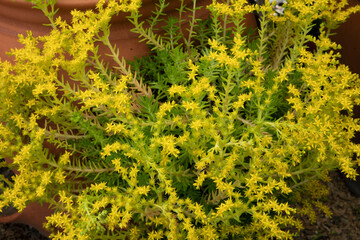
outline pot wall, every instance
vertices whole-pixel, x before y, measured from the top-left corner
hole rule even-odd
[[[35,36],[43,35],[49,32],[51,28],[47,26],[43,26],[44,23],[48,23],[48,19],[43,14],[40,10],[31,8],[31,4],[22,0],[2,0],[0,3],[0,54],[1,59],[10,60],[9,56],[4,54],[12,48],[18,48],[23,46],[17,42],[18,34],[26,34],[26,30],[31,30]],[[138,35],[129,31],[132,27],[131,23],[126,18],[126,14],[122,13],[117,16],[114,16],[111,23],[111,30],[110,41],[120,47],[120,52],[126,59],[130,59],[142,56],[149,52],[149,49],[144,42],[138,44]],[[71,20],[71,10],[76,8],[80,10],[93,9],[98,0],[59,0],[57,6],[59,9],[58,14],[65,20]],[[155,6],[153,0],[144,0],[141,8],[141,12],[144,18],[150,15]],[[176,14],[176,9],[179,5],[179,1],[172,1],[170,5],[167,8],[167,14],[174,15]],[[209,11],[204,8],[198,12],[198,17],[205,17]],[[211,0],[199,0],[197,5],[206,5],[212,2]],[[185,2],[192,2],[192,0],[185,0]],[[105,50],[100,48],[100,52]],[[256,20],[252,19],[250,20],[254,22]]]
[[[340,51],[342,57],[340,61],[349,67],[351,71],[360,74],[360,14],[359,12],[355,14],[352,14],[348,20],[342,24],[341,24],[339,28],[335,30],[335,35],[331,36],[332,40],[336,42],[342,46],[342,48]],[[360,4],[360,1],[356,0],[348,0],[350,6],[355,6]]]
[[[1,216],[0,214],[0,223],[11,223],[9,222],[23,223],[31,226],[35,228],[42,234],[45,236],[49,236],[51,234],[43,228],[43,223],[47,222],[46,221],[46,216],[50,216],[53,212],[49,207],[49,204],[45,204],[41,205],[37,203],[31,203],[21,212],[17,212],[11,215],[7,216]]]

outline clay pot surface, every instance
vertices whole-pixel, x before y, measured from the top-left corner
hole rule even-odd
[[[335,30],[335,35],[331,36],[332,40],[341,45],[342,47],[340,51],[341,57],[342,55],[340,62],[348,66],[352,72],[360,74],[360,60],[359,62],[360,56],[360,12],[352,14],[349,19],[345,22],[341,24],[339,28]],[[355,6],[360,4],[359,0],[348,0],[350,6]]]
[[[31,203],[21,212],[17,212],[11,215],[7,216],[1,216],[0,214],[0,223],[11,223],[9,222],[23,223],[31,226],[35,228],[42,234],[45,236],[49,236],[51,234],[46,230],[44,229],[43,225],[46,221],[46,217],[51,215],[54,211],[49,208],[49,204],[45,204],[41,205],[37,203]]]
[[[21,48],[22,46],[18,41],[18,34],[26,35],[27,30],[31,30],[34,36],[40,36],[49,33],[51,27],[42,25],[49,22],[48,20],[39,9],[33,9],[31,4],[22,0],[0,0],[0,57],[2,61],[5,60],[13,61],[13,59],[5,54],[14,48]],[[139,43],[138,35],[130,32],[132,25],[127,19],[125,14],[120,14],[112,18],[110,41],[119,47],[121,55],[127,59],[131,59],[145,55],[150,51],[145,42]],[[47,236],[50,234],[43,228],[43,224],[46,220],[45,217],[53,213],[48,204],[41,205],[36,203],[30,203],[21,213],[17,212],[9,216],[0,216],[0,223],[13,222],[24,223],[33,226],[43,234]],[[98,1],[96,0],[59,0],[56,7],[60,9],[57,14],[65,20],[71,20],[71,10],[74,9],[82,10],[93,9]],[[144,0],[141,10],[144,18],[150,15],[155,6],[153,0]],[[175,0],[171,2],[166,13],[175,15],[179,2]],[[256,23],[254,15],[249,15],[246,20],[246,25],[256,28]],[[205,18],[210,12],[204,7],[198,13],[197,17],[201,18]],[[213,2],[210,0],[202,0],[197,3],[203,6]],[[106,50],[100,46],[99,52],[103,54]],[[7,162],[12,162],[12,159],[6,159]],[[191,0],[187,0],[184,2],[191,2]],[[13,171],[18,174],[17,170]],[[187,28],[185,23],[184,28]]]
[[[31,3],[20,0],[13,1],[11,0],[0,1],[0,37],[1,41],[0,48],[0,58],[10,60],[10,58],[3,53],[10,51],[11,48],[18,48],[23,46],[17,42],[18,34],[22,34],[25,35],[28,30],[31,30],[34,36],[38,36],[47,34],[52,29],[48,26],[44,26],[43,24],[48,22],[48,20],[39,9],[33,9]],[[126,58],[133,56],[140,56],[146,53],[148,49],[145,44],[133,45],[137,43],[137,35],[128,31],[132,27],[125,18],[125,14],[122,14],[112,21],[112,30],[111,41],[119,46],[121,45],[121,54]],[[60,16],[65,20],[71,20],[71,9],[85,10],[94,8],[97,1],[95,0],[76,0],[72,1],[66,0],[59,0],[57,7],[59,10],[56,16]]]
[[[0,58],[3,60],[12,60],[4,53],[10,51],[11,48],[19,48],[23,46],[17,42],[18,34],[26,34],[27,30],[31,30],[34,36],[38,36],[46,34],[50,31],[51,27],[42,25],[49,22],[40,10],[32,8],[32,4],[23,0],[2,0],[0,3]],[[127,59],[131,59],[142,56],[150,51],[145,42],[138,43],[138,34],[130,32],[132,25],[125,17],[129,14],[121,13],[117,16],[114,16],[111,22],[111,30],[110,41],[115,44],[120,48],[120,54]],[[65,20],[71,20],[71,10],[75,9],[82,10],[93,9],[98,1],[96,0],[59,0],[56,6],[59,10],[56,16],[60,16]],[[143,0],[141,11],[143,19],[149,16],[155,7],[154,1],[150,0]],[[166,15],[175,15],[179,6],[179,1],[172,1],[166,9]],[[198,13],[197,17],[205,17],[209,12],[204,7]],[[199,0],[198,5],[204,6],[212,2],[211,0]],[[100,46],[100,52],[106,50]],[[185,3],[191,2],[191,0],[186,0]]]

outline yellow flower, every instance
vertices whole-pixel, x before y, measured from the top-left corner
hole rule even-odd
[[[183,107],[187,110],[185,111],[191,110],[195,110],[199,109],[199,105],[195,102],[191,101],[183,101],[182,106],[183,104]]]
[[[91,191],[95,191],[97,193],[98,191],[105,190],[106,188],[106,183],[104,182],[99,183],[91,184],[90,189]]]
[[[291,84],[289,84],[288,89],[289,93],[290,93],[296,97],[299,97],[300,95],[300,91]]]
[[[106,156],[110,156],[112,152],[116,152],[122,149],[122,145],[118,142],[114,142],[116,143],[106,145],[102,150],[101,154],[102,158],[105,158]]]
[[[43,185],[41,185],[37,187],[36,190],[36,196],[38,197],[42,197],[44,195],[45,189]]]
[[[51,178],[53,174],[53,173],[49,171],[44,171],[41,176],[41,184],[43,185],[47,185],[51,183],[52,181],[51,182]]]
[[[140,187],[136,187],[135,191],[134,189],[135,194],[143,195],[147,196],[148,192],[150,191],[150,187],[148,186],[142,186]]]
[[[176,148],[177,142],[177,140],[175,136],[171,135],[167,135],[157,139],[157,141],[162,147],[163,148],[161,152],[165,155],[167,156],[170,155],[177,157],[180,152],[179,149]]]
[[[200,188],[207,177],[207,175],[204,171],[200,173],[200,174],[195,181],[193,185],[197,188],[195,189],[200,189]]]
[[[64,166],[65,165],[69,164],[70,163],[70,159],[71,153],[69,151],[65,151],[65,153],[60,156],[59,159],[59,164]]]
[[[159,119],[163,118],[166,114],[166,112],[170,112],[172,108],[174,108],[176,105],[174,101],[170,102],[166,102],[162,104],[159,108],[159,110],[156,114],[158,119]]]
[[[63,170],[59,169],[58,169],[55,174],[54,179],[55,177],[55,182],[56,182],[60,184],[66,183],[65,182],[66,175],[65,177]]]
[[[187,91],[187,88],[181,85],[172,85],[168,90],[170,96],[174,96],[175,94],[179,94],[181,97],[183,93]]]
[[[186,131],[183,135],[178,137],[177,142],[180,144],[185,144],[188,140],[189,142],[189,139],[190,133]]]
[[[244,103],[247,101],[249,101],[252,95],[252,93],[248,93],[250,94],[242,94],[238,96],[238,100],[233,104],[233,107],[236,109],[244,108]]]
[[[126,125],[121,123],[119,123],[109,122],[111,123],[107,123],[106,126],[105,130],[110,133],[118,134],[119,133],[123,133],[124,135],[128,135],[129,133],[130,132],[126,129]]]

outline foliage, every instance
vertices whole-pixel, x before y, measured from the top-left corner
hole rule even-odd
[[[292,238],[292,234],[285,230],[289,226],[300,227],[300,223],[292,217],[296,210],[289,206],[288,197],[303,183],[326,177],[328,171],[339,168],[349,177],[354,178],[359,160],[351,160],[360,150],[351,140],[360,127],[358,120],[351,117],[354,104],[359,104],[358,77],[338,62],[339,55],[333,51],[340,47],[329,39],[332,30],[359,8],[345,8],[347,1],[323,0],[289,0],[283,16],[274,15],[273,6],[267,2],[262,6],[248,5],[246,0],[215,1],[207,7],[212,17],[204,21],[196,18],[197,5],[180,1],[178,17],[167,17],[163,12],[167,5],[166,0],[160,0],[152,16],[147,20],[140,20],[140,0],[100,0],[94,10],[81,11],[73,10],[70,24],[55,15],[55,1],[32,1],[49,18],[52,31],[48,35],[36,37],[30,32],[18,39],[25,47],[12,50],[10,54],[15,58],[14,64],[3,60],[0,70],[0,117],[4,123],[0,126],[1,156],[14,159],[8,166],[19,171],[10,187],[5,189],[1,197],[0,208],[12,204],[21,211],[30,202],[50,202],[55,211],[46,224],[54,239],[246,239]],[[125,11],[136,32],[153,49],[150,55],[128,63],[120,57],[119,49],[109,42],[111,17]],[[244,18],[254,11],[261,13],[260,26],[256,35],[246,33]],[[98,50],[100,44],[107,46],[114,65],[104,62]],[[322,21],[317,39],[309,34],[315,20]],[[180,29],[183,22],[189,22],[188,29]]]

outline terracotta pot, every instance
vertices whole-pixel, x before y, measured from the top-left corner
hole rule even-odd
[[[12,58],[6,55],[5,52],[9,52],[12,48],[22,48],[21,44],[17,42],[18,34],[26,34],[26,30],[31,30],[34,36],[38,36],[46,34],[50,31],[50,27],[42,25],[49,22],[40,10],[33,9],[30,3],[20,0],[2,0],[0,3],[0,59],[12,61]],[[149,50],[145,43],[138,43],[138,35],[130,32],[132,25],[127,21],[125,13],[113,18],[111,24],[111,33],[110,38],[111,42],[119,47],[121,55],[128,59],[135,57],[139,57],[147,54]],[[45,221],[45,217],[50,215],[53,211],[48,208],[48,204],[40,205],[36,203],[30,203],[21,213],[17,212],[11,215],[7,216],[0,214],[0,223],[13,222],[25,223],[36,228],[45,235],[50,235],[42,226]],[[72,9],[84,10],[93,8],[98,0],[59,0],[57,6],[59,10],[58,14],[65,20],[71,20],[71,15],[70,13]],[[144,17],[148,17],[154,8],[154,4],[152,0],[144,0],[141,11]],[[178,6],[178,1],[173,1],[167,9],[167,14],[176,14],[176,9]],[[246,24],[255,28],[256,22],[253,15],[248,15]],[[209,13],[204,7],[197,17],[206,17]],[[197,5],[206,5],[212,2],[211,0],[200,0]],[[106,50],[100,46],[100,53]],[[6,161],[11,162],[11,159],[6,159]],[[186,1],[191,3],[191,0]]]
[[[342,46],[342,49],[340,50],[341,56],[342,54],[341,62],[349,67],[351,71],[360,74],[360,63],[359,59],[360,55],[360,13],[355,13],[357,14],[352,14],[348,20],[342,24],[341,24],[339,28],[335,30],[335,35],[331,36],[332,40],[336,42]],[[360,4],[359,0],[348,0],[350,6],[355,6]]]
[[[50,28],[43,25],[44,23],[48,23],[48,19],[43,14],[40,10],[30,8],[31,4],[22,0],[2,0],[0,4],[0,55],[1,59],[11,59],[4,54],[12,48],[23,47],[17,42],[18,34],[26,34],[26,30],[31,30],[35,36],[43,35],[49,32]],[[144,42],[138,43],[138,35],[129,31],[132,27],[131,23],[127,20],[125,14],[121,14],[112,18],[111,27],[111,33],[110,38],[111,42],[121,47],[121,55],[128,59],[145,55],[150,50]],[[74,9],[84,10],[93,8],[98,0],[59,0],[57,6],[59,10],[58,14],[65,20],[71,19],[71,10]],[[144,18],[150,15],[152,10],[154,10],[154,4],[152,0],[143,0],[143,4],[141,10]],[[172,1],[167,8],[167,14],[176,14],[178,5],[178,1]],[[253,16],[248,16],[247,21],[248,25],[255,27],[256,23]],[[203,17],[207,16],[208,12],[205,8],[202,8],[197,17]],[[203,6],[212,2],[212,0],[197,0],[198,4]],[[185,0],[185,2],[191,2],[191,0]],[[104,52],[104,49],[99,50]]]
[[[7,223],[11,222],[22,223],[27,224],[35,228],[42,234],[45,236],[49,236],[51,234],[43,228],[43,223],[47,222],[46,221],[46,216],[49,216],[54,212],[49,208],[49,204],[45,204],[41,205],[37,203],[31,203],[21,212],[17,212],[13,214],[8,216],[4,216],[0,215],[0,223]]]

